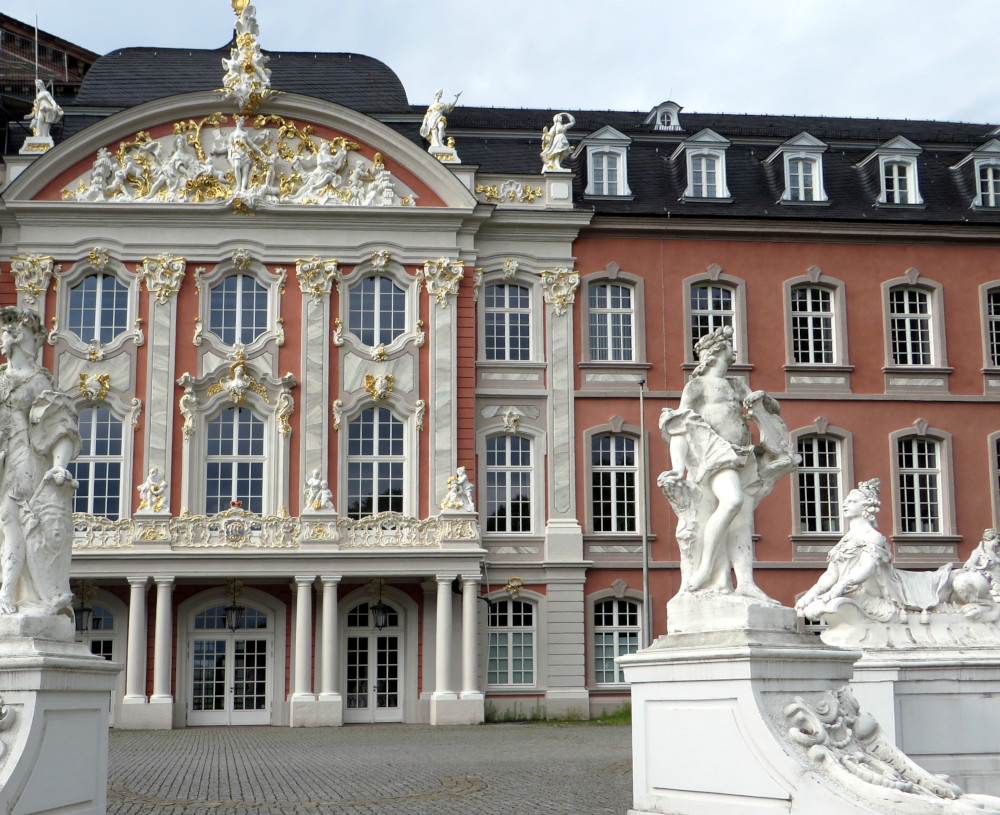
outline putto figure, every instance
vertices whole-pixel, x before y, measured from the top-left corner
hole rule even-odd
[[[448,487],[445,497],[441,504],[441,509],[453,509],[468,512],[476,512],[472,495],[474,487],[467,476],[465,466],[458,467],[454,476],[450,476],[447,481]]]
[[[69,577],[73,533],[72,514],[73,495],[77,484],[67,466],[79,452],[78,413],[70,396],[54,390],[52,375],[38,364],[38,352],[48,336],[37,313],[6,306],[0,309],[0,352],[8,361],[0,367],[0,543],[0,615],[48,616],[62,613],[72,616]]]
[[[754,508],[771,490],[775,481],[797,467],[797,458],[775,399],[761,391],[751,391],[742,379],[727,376],[729,366],[735,361],[731,327],[725,326],[702,337],[695,347],[700,361],[682,393],[679,408],[662,410],[659,426],[670,451],[671,470],[662,473],[657,481],[678,515],[677,537],[681,550],[682,593],[702,591],[733,593],[730,571],[736,576],[736,594],[761,602],[774,603],[753,582],[752,520]],[[747,418],[758,426],[759,444],[754,444]]]

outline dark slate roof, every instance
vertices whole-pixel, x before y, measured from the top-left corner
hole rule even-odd
[[[143,47],[116,50],[100,58],[87,74],[76,102],[78,106],[125,108],[167,96],[220,88],[224,72],[221,59],[230,55],[230,45],[214,50],[164,49]],[[310,96],[339,104],[364,113],[387,113],[408,110],[409,106],[403,86],[396,74],[383,63],[371,57],[346,53],[264,52],[270,59],[266,66],[271,70],[272,89]]]

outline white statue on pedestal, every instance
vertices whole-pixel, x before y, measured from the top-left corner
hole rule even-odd
[[[448,490],[441,504],[441,509],[453,509],[468,512],[476,512],[472,496],[474,486],[469,480],[464,467],[460,466],[456,469],[456,474],[448,478]]]
[[[419,134],[428,141],[431,148],[442,148],[447,146],[445,137],[447,122],[446,116],[453,111],[462,92],[457,93],[453,101],[449,103],[442,102],[443,89],[439,89],[435,92],[434,100],[425,113]]]
[[[136,510],[149,510],[155,512],[162,512],[166,494],[167,480],[159,480],[159,468],[154,466],[150,470],[145,480],[137,487],[140,497],[140,502]]]
[[[727,376],[729,365],[735,361],[731,327],[725,326],[703,336],[696,346],[699,363],[682,393],[679,408],[662,410],[659,425],[670,450],[671,470],[661,474],[658,482],[678,516],[677,538],[681,549],[681,593],[704,591],[727,594],[733,593],[730,571],[736,574],[736,594],[758,602],[774,604],[753,582],[752,524],[754,507],[770,492],[776,480],[796,468],[798,460],[779,412],[778,402],[762,391],[751,391],[742,379]],[[747,417],[759,427],[760,444],[754,445]]]
[[[333,502],[333,493],[329,488],[328,481],[324,479],[321,482],[312,505],[315,510],[320,511],[334,511],[335,509]]]
[[[0,549],[0,614],[53,615],[64,613],[72,616],[69,577],[73,534],[72,513],[73,493],[77,484],[66,467],[79,451],[78,414],[71,397],[55,390],[52,375],[38,364],[38,353],[48,335],[37,313],[6,306],[0,309],[0,353],[8,359],[0,369]]]
[[[817,583],[797,601],[796,610],[800,616],[815,619],[826,619],[834,626],[855,627],[858,641],[864,640],[864,629],[877,623],[907,625],[915,613],[923,626],[934,623],[940,615],[959,615],[979,623],[992,623],[1000,618],[1000,607],[991,595],[991,574],[996,568],[996,530],[987,530],[984,540],[963,567],[957,571],[950,562],[932,572],[916,572],[897,569],[892,562],[892,552],[885,538],[876,528],[876,515],[881,505],[879,498],[879,478],[861,483],[847,495],[841,507],[849,529],[828,555],[828,567]],[[846,632],[833,632],[836,637],[846,636]],[[886,626],[877,626],[882,633]]]
[[[35,79],[36,93],[31,113],[25,118],[29,118],[33,136],[40,139],[51,139],[50,131],[51,125],[61,120],[64,112],[47,89],[43,80]]]
[[[569,172],[562,166],[561,162],[569,156],[572,150],[568,137],[566,133],[576,122],[574,117],[566,112],[555,114],[551,127],[542,129],[542,150],[540,156],[543,162],[543,172]]]

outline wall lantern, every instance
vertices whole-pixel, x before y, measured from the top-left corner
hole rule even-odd
[[[245,607],[237,603],[238,594],[243,590],[242,584],[238,579],[230,578],[228,582],[229,584],[230,604],[224,607],[226,619],[226,627],[233,632],[241,628],[243,623]]]
[[[75,623],[75,630],[79,634],[89,631],[93,613],[93,608],[88,604],[95,592],[95,587],[92,581],[79,581],[74,595],[77,602],[73,607]]]
[[[384,591],[384,580],[380,578],[376,578],[370,585],[370,589],[376,597],[376,602],[370,605],[370,610],[375,628],[380,631],[388,625],[388,619],[392,608],[383,602],[382,598]]]

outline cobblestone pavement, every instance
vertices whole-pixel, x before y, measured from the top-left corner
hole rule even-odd
[[[621,726],[504,724],[462,727],[439,727],[398,725],[303,729],[266,727],[194,728],[170,731],[111,731],[108,814],[118,815],[428,815],[625,815],[631,803],[630,728]]]

